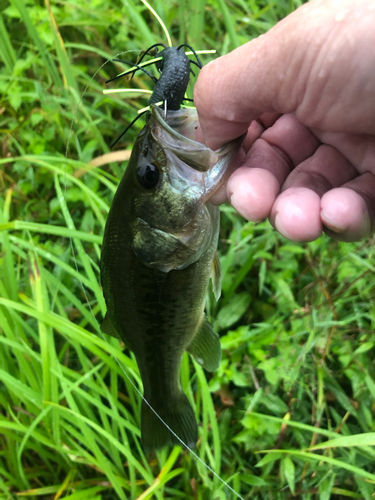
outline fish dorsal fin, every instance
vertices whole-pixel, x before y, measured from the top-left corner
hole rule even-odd
[[[101,332],[119,339],[119,336],[109,316],[108,312],[107,312],[103,321],[100,327]]]
[[[211,372],[217,369],[221,360],[221,351],[220,338],[213,328],[205,315],[204,315],[200,326],[193,340],[188,347],[187,350],[204,369]]]
[[[221,294],[221,287],[222,277],[221,266],[217,250],[215,254],[212,264],[211,275],[213,292],[216,299],[217,300],[220,298]]]

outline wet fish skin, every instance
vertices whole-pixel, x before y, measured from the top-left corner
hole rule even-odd
[[[155,115],[158,111],[153,108],[152,115],[137,139],[127,168],[116,193],[109,213],[104,236],[101,260],[101,280],[108,311],[101,331],[118,335],[135,354],[143,382],[145,399],[155,411],[180,439],[190,447],[195,445],[198,437],[197,426],[192,408],[180,385],[180,366],[183,353],[188,349],[203,366],[212,370],[218,366],[221,356],[220,341],[204,315],[205,295],[212,272],[219,232],[219,209],[205,200],[207,173],[192,169],[166,147],[162,147],[158,134],[165,131]],[[147,449],[157,449],[169,444],[181,444],[145,402],[143,402],[141,424],[143,446]],[[159,170],[159,180],[154,189],[146,189],[139,183],[137,172],[143,165],[152,163]]]

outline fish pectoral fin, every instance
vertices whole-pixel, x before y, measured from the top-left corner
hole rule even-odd
[[[222,275],[221,266],[218,254],[216,250],[215,255],[212,264],[211,272],[212,286],[213,292],[216,300],[220,300],[219,299],[221,295],[221,291]]]
[[[193,340],[188,347],[187,350],[204,369],[211,372],[217,369],[221,360],[221,350],[220,337],[215,331],[205,315],[204,316],[202,322]]]
[[[119,336],[109,316],[108,312],[107,312],[103,321],[100,327],[101,332],[119,339]]]

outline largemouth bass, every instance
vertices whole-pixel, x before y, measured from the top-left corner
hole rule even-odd
[[[219,209],[208,201],[222,185],[228,165],[239,150],[241,137],[215,153],[193,139],[198,122],[195,110],[169,111],[165,121],[163,110],[152,105],[150,115],[134,146],[129,163],[114,198],[105,228],[101,260],[101,280],[108,311],[102,325],[102,332],[120,337],[135,354],[144,386],[144,398],[148,401],[142,403],[141,424],[142,443],[145,449],[157,449],[169,444],[181,444],[175,434],[190,447],[194,446],[198,438],[197,426],[193,410],[180,385],[180,365],[185,349],[207,370],[212,371],[218,367],[221,357],[220,340],[204,314],[206,291],[211,277],[216,298],[220,293],[220,266],[216,251],[219,227]],[[151,406],[173,432],[169,430],[152,410]]]

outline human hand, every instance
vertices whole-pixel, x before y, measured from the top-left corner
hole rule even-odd
[[[268,217],[273,225],[282,234],[293,241],[310,241],[318,238],[322,231],[341,241],[357,241],[370,235],[375,228],[375,2],[371,0],[313,0],[298,9],[279,23],[267,33],[230,53],[210,63],[201,70],[195,89],[194,97],[205,142],[212,150],[249,130],[244,143],[244,161],[229,178],[224,193],[217,195],[213,202],[220,203],[229,200],[235,209],[248,220],[258,221]]]

